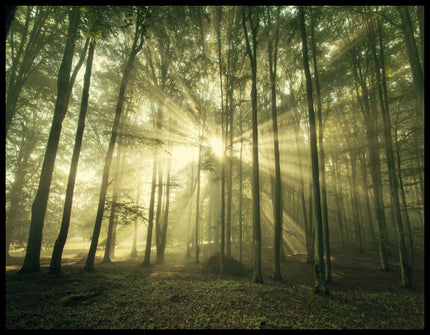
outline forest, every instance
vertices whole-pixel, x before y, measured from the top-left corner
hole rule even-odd
[[[6,6],[5,61],[5,323],[6,329],[255,329],[424,329],[424,6]]]

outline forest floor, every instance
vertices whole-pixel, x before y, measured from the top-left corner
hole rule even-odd
[[[41,271],[36,274],[18,274],[23,258],[11,258],[6,265],[6,286],[5,290],[6,314],[5,325],[7,329],[29,328],[34,329],[153,329],[166,328],[171,329],[186,328],[236,329],[240,328],[329,329],[424,329],[424,255],[416,256],[416,289],[401,288],[399,263],[393,255],[390,259],[391,272],[380,272],[378,253],[371,251],[359,254],[354,250],[342,250],[333,248],[332,253],[332,282],[328,284],[331,295],[321,295],[313,293],[314,279],[314,267],[306,262],[306,254],[289,255],[281,267],[284,282],[271,281],[271,253],[267,249],[263,264],[263,285],[251,283],[251,272],[241,276],[211,274],[202,270],[203,262],[196,264],[182,254],[166,254],[165,264],[142,268],[142,259],[117,259],[109,264],[100,264],[96,258],[95,273],[82,272],[84,261],[81,254],[63,260],[62,274],[56,277],[48,274],[49,258],[41,258]],[[246,267],[251,268],[251,263],[245,263]]]

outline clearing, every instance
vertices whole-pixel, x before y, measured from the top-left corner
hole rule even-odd
[[[48,274],[49,258],[42,257],[40,274],[17,274],[23,258],[11,258],[6,265],[6,320],[5,325],[7,329],[27,328],[36,329],[103,329],[214,328],[218,329],[261,328],[313,329],[322,328],[353,329],[362,328],[381,329],[424,329],[424,259],[422,254],[416,256],[416,289],[401,289],[399,264],[396,256],[390,257],[391,272],[378,271],[379,261],[378,254],[372,250],[358,255],[355,250],[332,249],[332,268],[333,282],[328,285],[331,296],[313,294],[314,267],[306,262],[306,254],[289,255],[281,267],[284,279],[282,283],[271,281],[271,250],[263,250],[263,275],[264,285],[252,284],[249,272],[240,276],[211,274],[203,271],[204,262],[197,264],[180,253],[166,254],[165,264],[141,267],[142,257],[135,259],[116,259],[110,264],[101,264],[97,257],[94,274],[81,272],[84,264],[82,253],[63,259],[63,273],[55,278]],[[249,269],[252,263],[248,259],[244,264]]]

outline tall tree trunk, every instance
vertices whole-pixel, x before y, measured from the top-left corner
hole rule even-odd
[[[414,283],[414,248],[413,237],[408,211],[406,198],[401,170],[400,146],[398,142],[397,135],[397,122],[396,124],[396,128],[394,133],[395,139],[396,150],[397,162],[397,166],[399,185],[401,196],[403,211],[403,219],[406,224],[407,234],[409,238],[409,252],[411,272],[412,283]]]
[[[163,194],[163,183],[164,165],[163,161],[164,157],[160,155],[158,158],[158,189],[157,206],[155,218],[155,244],[157,252],[157,261],[158,265],[161,260],[161,210],[163,206],[162,204]],[[162,109],[162,105],[158,110],[157,131],[159,134],[159,136],[162,136],[162,122],[163,118]]]
[[[260,201],[259,178],[258,144],[258,130],[257,107],[257,33],[259,26],[259,16],[258,9],[254,7],[248,7],[246,12],[245,7],[242,8],[243,16],[242,22],[246,43],[247,53],[249,57],[250,61],[252,77],[251,100],[252,104],[252,148],[253,166],[252,189],[253,227],[253,255],[254,265],[252,281],[256,283],[263,283],[261,264],[261,235],[260,212]],[[251,29],[252,49],[250,44],[246,25],[246,21],[248,21]]]
[[[341,246],[344,247],[345,245],[345,237],[343,225],[342,211],[343,207],[343,198],[341,195],[342,190],[340,186],[340,184],[337,178],[337,169],[335,165],[336,155],[332,160],[333,186],[336,204],[336,206],[337,224],[339,229],[339,236],[341,240]],[[339,185],[339,190],[338,192],[337,185]]]
[[[299,6],[299,21],[302,40],[303,62],[306,80],[306,93],[308,106],[311,149],[312,165],[312,171],[313,191],[314,203],[315,217],[316,237],[315,272],[315,292],[329,294],[328,288],[326,286],[325,271],[323,253],[324,253],[323,244],[323,235],[322,218],[320,197],[319,170],[317,145],[315,119],[313,104],[313,97],[311,77],[309,68],[308,51],[305,24],[305,16],[303,6]]]
[[[231,77],[230,79],[231,73],[229,68],[227,78],[226,108],[226,118],[225,122],[226,132],[226,152],[229,151],[228,156],[226,156],[226,164],[229,163],[226,167],[226,174],[227,179],[226,181],[227,191],[226,226],[226,253],[228,257],[231,257],[231,228],[232,206],[232,176],[233,150],[232,152],[233,144],[233,131],[232,122],[233,118],[232,107],[232,98]],[[230,68],[230,57],[228,57],[228,63],[227,67]]]
[[[362,73],[361,66],[357,55],[360,55],[358,50],[352,56],[353,67],[355,79],[361,90],[361,97],[359,93],[358,87],[356,87],[357,98],[360,103],[365,121],[366,135],[369,156],[370,170],[372,179],[375,213],[378,229],[378,244],[381,266],[381,270],[388,271],[389,267],[387,256],[387,238],[385,212],[382,191],[382,180],[380,168],[380,162],[378,141],[377,118],[377,114],[373,107],[371,108],[369,101],[369,93],[367,85]]]
[[[243,138],[242,115],[242,109],[240,109],[240,142],[239,165],[239,260],[241,264],[243,261]]]
[[[131,259],[137,257],[137,219],[136,217],[133,223],[133,240],[132,247],[130,255]],[[138,169],[137,182],[136,198],[135,199],[137,207],[139,204],[140,195],[141,191],[141,171],[142,170]]]
[[[148,222],[146,242],[144,261],[143,261],[142,265],[146,266],[150,266],[151,243],[152,241],[153,222],[154,216],[155,193],[156,189],[157,166],[158,158],[154,153],[153,164],[152,178],[151,189],[150,200],[148,218]]]
[[[68,35],[62,61],[60,66],[57,83],[57,98],[49,137],[43,163],[37,194],[32,206],[30,228],[26,253],[21,272],[37,272],[40,268],[40,254],[44,221],[56,156],[61,133],[62,123],[66,113],[72,84],[69,80],[73,57],[75,44],[75,40],[78,30],[80,16],[79,7],[73,7],[69,13],[69,22]]]
[[[307,262],[311,264],[315,264],[315,226],[314,213],[315,211],[313,203],[313,185],[312,180],[313,179],[309,178],[309,184],[308,192],[309,196],[308,197],[309,217],[308,232],[309,248],[307,256]],[[310,170],[310,176],[312,176],[312,165]]]
[[[220,23],[222,12],[222,7],[217,7],[217,21],[216,19],[217,26],[218,56],[220,83],[221,110],[221,124],[222,142],[224,146],[224,150],[223,155],[220,160],[221,168],[221,203],[220,224],[221,228],[220,239],[220,274],[223,275],[224,273],[225,262],[224,258],[225,246],[225,175],[226,139],[224,133],[224,111],[223,90],[222,67],[222,61],[221,38]]]
[[[280,7],[278,7],[277,18],[277,22],[274,40],[274,47],[272,46],[273,38],[271,33],[268,40],[268,49],[269,67],[271,86],[271,105],[273,141],[275,173],[274,180],[274,196],[272,200],[274,212],[274,237],[273,262],[272,279],[278,281],[282,280],[282,276],[280,270],[280,252],[281,247],[283,215],[282,210],[282,185],[280,165],[280,158],[278,132],[278,127],[276,101],[276,87],[277,53],[279,34],[279,14]],[[270,8],[267,12],[269,34],[271,28]]]
[[[380,105],[380,107],[382,114],[387,161],[390,189],[391,203],[393,204],[394,220],[397,230],[397,237],[399,249],[400,264],[402,277],[402,285],[405,287],[412,287],[412,269],[410,266],[410,256],[407,251],[401,212],[400,203],[398,195],[398,180],[394,160],[394,153],[392,145],[391,124],[388,102],[385,73],[384,58],[381,25],[378,19],[380,58],[380,62],[376,52],[375,37],[371,31],[370,33],[372,38],[370,39],[375,62],[375,68]]]
[[[296,146],[297,153],[299,174],[300,192],[300,197],[302,205],[303,217],[305,232],[305,239],[307,255],[307,263],[313,263],[311,255],[312,255],[311,248],[312,215],[311,214],[308,216],[306,205],[304,180],[303,171],[303,163],[301,151],[299,141],[299,134],[300,114],[297,119],[294,126],[294,130]],[[290,86],[289,84],[291,94],[294,96],[293,88],[290,80]],[[310,202],[310,210],[312,207],[311,200]]]
[[[70,169],[69,174],[62,220],[59,234],[55,243],[51,259],[50,268],[50,273],[57,273],[61,272],[61,260],[62,254],[68,233],[71,213],[72,208],[74,188],[75,184],[77,171],[85,126],[85,120],[87,111],[89,96],[89,92],[91,77],[93,59],[96,42],[94,39],[90,44],[88,54],[85,73],[84,77],[84,81],[78,125],[76,133],[75,142]]]
[[[167,172],[166,180],[165,203],[164,213],[163,218],[163,225],[161,231],[161,243],[159,257],[157,252],[158,262],[160,264],[164,264],[164,258],[166,243],[168,223],[169,210],[170,202],[170,190],[171,172],[171,168],[172,162],[171,155],[168,160],[166,174]],[[171,144],[170,147],[171,149]]]
[[[359,254],[364,251],[362,243],[362,235],[360,222],[359,199],[357,184],[356,160],[356,153],[351,153],[351,169],[352,203],[354,219],[354,223]]]
[[[200,210],[199,212],[200,206],[200,182],[201,160],[201,142],[203,135],[203,126],[202,129],[202,133],[201,135],[199,130],[199,153],[197,169],[197,186],[196,207],[195,228],[195,263],[199,263],[199,252],[200,254],[199,245],[199,220]]]
[[[116,220],[116,211],[118,204],[118,200],[119,188],[121,176],[121,154],[120,145],[118,145],[117,148],[116,162],[116,166],[114,178],[114,187],[111,204],[111,209],[109,217],[107,236],[104,255],[102,263],[111,263],[111,257],[113,257],[113,251],[115,247],[115,232]]]
[[[143,23],[136,17],[136,25],[133,45],[123,72],[115,114],[114,122],[112,127],[111,138],[105,160],[100,194],[96,218],[90,247],[84,270],[87,271],[94,271],[94,262],[104,211],[104,207],[108,185],[108,181],[112,157],[116,142],[125,95],[126,88],[128,83],[130,73],[134,64],[136,56],[142,48],[144,39],[144,34],[146,29]]]
[[[319,137],[318,139],[320,172],[322,209],[323,230],[325,265],[325,273],[326,279],[329,283],[331,280],[331,273],[330,244],[328,222],[327,197],[326,190],[325,165],[324,164],[325,155],[323,143],[322,107],[319,80],[319,75],[316,54],[316,42],[314,34],[314,16],[311,12],[310,18],[311,26],[311,36],[312,54],[314,67],[315,87],[317,106],[318,129]]]

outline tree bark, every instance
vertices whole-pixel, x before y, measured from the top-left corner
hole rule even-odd
[[[116,162],[114,180],[114,187],[111,204],[111,208],[109,218],[107,235],[104,255],[102,263],[111,263],[111,257],[113,257],[115,245],[116,211],[118,204],[118,199],[119,189],[121,174],[121,154],[120,145],[118,145],[117,148]]]
[[[224,258],[225,246],[225,162],[226,152],[225,147],[226,139],[224,133],[224,111],[223,90],[222,67],[222,62],[221,39],[220,23],[222,12],[222,7],[217,7],[217,30],[218,52],[219,73],[220,79],[220,86],[221,108],[221,124],[222,142],[224,145],[224,150],[223,155],[220,160],[221,168],[221,199],[220,228],[221,231],[220,236],[220,274],[223,275],[224,273],[225,262]]]
[[[277,53],[279,34],[279,8],[278,6],[277,19],[278,24],[276,26],[274,46],[273,48],[272,43],[273,36],[270,33],[271,26],[270,13],[270,8],[267,13],[268,19],[268,28],[270,36],[268,38],[268,49],[269,67],[271,86],[271,108],[274,156],[275,174],[273,198],[272,199],[272,205],[274,209],[274,237],[273,262],[272,279],[278,281],[282,281],[282,276],[280,270],[280,259],[282,232],[283,215],[282,210],[282,184],[280,164],[280,158],[278,132],[278,127],[276,101],[276,87]]]
[[[167,164],[167,176],[166,183],[165,200],[165,204],[163,220],[163,225],[161,231],[161,237],[160,254],[158,262],[160,264],[164,264],[164,255],[165,251],[167,234],[168,222],[169,211],[170,201],[170,192],[171,170],[172,160],[170,156]]]
[[[400,263],[402,278],[402,283],[403,287],[413,287],[412,278],[412,269],[410,266],[410,261],[406,246],[399,198],[398,195],[398,180],[394,160],[394,153],[392,144],[391,125],[388,102],[385,73],[384,58],[381,25],[379,21],[378,22],[380,49],[380,62],[376,53],[375,38],[374,34],[370,30],[371,38],[371,46],[375,62],[375,68],[380,105],[383,122],[385,143],[390,189],[391,202],[393,206],[394,220],[397,230],[397,238],[399,250]]]
[[[354,76],[357,83],[361,89],[361,97],[360,95],[357,87],[356,86],[357,97],[362,109],[366,130],[366,136],[369,156],[370,170],[372,179],[375,213],[378,229],[378,244],[381,266],[381,270],[388,271],[389,267],[387,256],[387,241],[386,222],[384,205],[382,191],[382,181],[380,167],[380,163],[377,128],[377,115],[375,110],[371,109],[369,101],[369,91],[361,68],[358,49],[352,53],[352,63]]]
[[[145,28],[142,22],[136,19],[136,27],[133,45],[123,72],[117,104],[116,108],[114,121],[111,134],[111,138],[105,160],[99,201],[90,248],[84,269],[86,271],[94,271],[94,261],[101,227],[108,184],[109,173],[119,127],[121,114],[125,96],[125,92],[128,82],[130,73],[132,69],[136,56],[142,48],[144,37]]]
[[[243,197],[242,199],[243,191],[243,138],[242,115],[242,110],[241,108],[239,117],[240,119],[240,142],[239,165],[239,260],[241,264],[243,261]]]
[[[252,189],[253,235],[253,256],[254,264],[252,281],[256,283],[263,283],[261,264],[261,235],[260,212],[260,201],[259,178],[258,144],[257,93],[257,87],[256,83],[257,79],[257,33],[259,25],[259,17],[258,8],[252,7],[247,8],[247,15],[244,7],[242,8],[243,16],[242,22],[246,43],[247,53],[249,57],[250,61],[252,77],[251,100],[252,104],[252,148],[253,166]],[[251,29],[252,49],[250,44],[246,24],[247,19],[249,21]]]
[[[156,241],[157,263],[161,261],[161,222],[162,207],[163,185],[163,177],[164,171],[163,156],[159,154],[158,159],[158,192],[156,212],[155,221]],[[157,131],[160,137],[162,135],[162,128],[163,116],[162,109],[163,107],[161,102],[161,106],[159,106],[157,120]]]
[[[305,16],[303,6],[299,6],[299,22],[302,40],[303,62],[306,80],[306,93],[308,106],[310,137],[311,146],[312,168],[313,194],[314,202],[316,234],[315,275],[315,292],[320,293],[329,294],[328,288],[326,286],[325,271],[323,253],[323,234],[321,206],[320,197],[319,172],[315,119],[313,104],[312,85],[309,67],[308,53],[305,23]]]
[[[319,75],[316,54],[316,43],[314,33],[314,16],[311,12],[310,18],[311,26],[311,37],[312,53],[314,68],[315,88],[317,104],[317,112],[319,136],[318,141],[319,155],[321,190],[323,230],[325,265],[325,273],[326,279],[329,283],[332,279],[331,274],[330,243],[328,221],[327,198],[326,189],[325,166],[324,162],[325,156],[323,141],[322,109],[321,94],[320,95]]]
[[[84,77],[84,81],[78,125],[76,133],[75,142],[70,169],[69,174],[62,220],[59,234],[55,243],[51,259],[50,268],[50,273],[57,273],[61,272],[61,260],[62,254],[68,233],[72,207],[74,190],[77,171],[85,126],[85,120],[87,111],[89,96],[89,91],[91,79],[92,66],[94,53],[96,42],[94,39],[89,46],[88,55]]]
[[[197,169],[197,185],[196,206],[195,228],[195,263],[199,263],[199,252],[200,254],[199,245],[199,226],[200,204],[200,182],[201,160],[201,141],[203,136],[204,135],[199,133],[199,153]]]
[[[144,260],[142,265],[146,266],[150,266],[151,243],[152,239],[153,223],[154,215],[155,195],[156,187],[157,167],[157,163],[158,159],[154,153],[153,164],[152,179],[150,199],[148,218],[148,223],[146,241],[145,253]]]
[[[40,268],[40,254],[44,221],[54,166],[62,127],[62,123],[67,111],[68,100],[69,96],[68,92],[72,83],[69,81],[74,51],[74,44],[78,29],[80,15],[78,7],[73,7],[69,13],[69,22],[68,35],[61,65],[60,66],[57,84],[57,97],[55,109],[41,173],[37,194],[32,206],[32,210],[27,249],[23,265],[20,272],[37,272]]]

